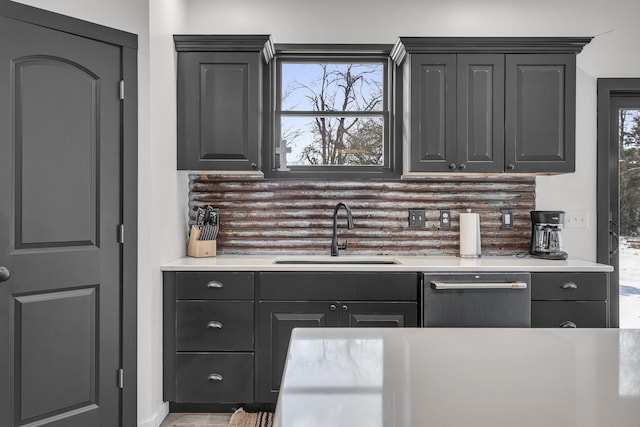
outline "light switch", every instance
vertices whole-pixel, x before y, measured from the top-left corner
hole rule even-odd
[[[503,210],[502,213],[502,227],[507,228],[512,228],[513,226],[513,211],[509,210]]]
[[[426,227],[425,213],[425,209],[409,209],[409,227]]]

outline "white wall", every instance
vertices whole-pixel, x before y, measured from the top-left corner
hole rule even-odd
[[[601,77],[640,77],[640,57],[637,53],[640,30],[637,19],[640,14],[640,0],[487,0],[483,1],[469,0],[322,0],[245,0],[239,1],[186,0],[188,5],[186,28],[193,33],[256,33],[273,34],[274,43],[394,43],[398,36],[597,36],[577,58],[577,121],[576,138],[577,154],[575,174],[537,178],[536,208],[584,212],[588,218],[588,227],[581,229],[566,228],[565,247],[570,256],[596,260],[596,78]]]
[[[188,178],[186,172],[176,172],[176,60],[172,34],[180,33],[183,19],[183,8],[181,0],[153,0],[149,2],[150,18],[150,139],[147,145],[140,150],[141,181],[139,187],[140,194],[139,221],[145,229],[145,234],[139,236],[140,242],[147,243],[139,251],[146,262],[139,265],[139,351],[138,374],[139,382],[138,411],[139,427],[157,427],[168,411],[168,406],[162,401],[162,279],[159,265],[185,255],[187,226]],[[141,254],[142,250],[148,250],[149,254]]]
[[[161,277],[159,266],[166,261],[184,255],[187,202],[187,176],[175,169],[175,66],[172,33],[272,33],[275,43],[393,43],[398,36],[591,36],[614,30],[595,38],[578,57],[577,108],[577,170],[575,174],[537,178],[537,208],[545,209],[584,210],[590,216],[587,229],[566,229],[565,245],[570,255],[595,260],[596,164],[596,77],[640,77],[640,58],[638,54],[640,3],[636,0],[484,0],[322,0],[152,0],[21,0],[21,2],[138,34],[139,38],[139,257],[138,291],[139,297],[139,375],[138,420],[141,427],[157,427],[166,408],[162,401]]]

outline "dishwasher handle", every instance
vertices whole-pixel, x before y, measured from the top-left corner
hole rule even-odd
[[[478,283],[470,282],[453,282],[431,281],[431,287],[437,290],[449,290],[472,289],[476,289],[480,290],[487,289],[527,289],[528,285],[526,282],[512,281],[514,282],[494,282],[488,283],[476,282]]]

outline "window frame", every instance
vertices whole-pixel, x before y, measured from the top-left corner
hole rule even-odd
[[[401,135],[396,134],[401,127],[396,124],[398,108],[401,104],[401,90],[398,91],[397,66],[390,56],[393,45],[349,44],[276,44],[274,60],[270,64],[265,81],[265,96],[266,100],[265,111],[265,135],[263,147],[263,171],[266,178],[337,178],[341,179],[374,178],[386,179],[400,177],[402,172]],[[376,112],[371,115],[383,117],[384,123],[383,146],[383,161],[381,166],[317,165],[290,165],[287,170],[276,169],[276,151],[275,141],[279,140],[281,111],[281,79],[282,63],[317,63],[323,62],[336,63],[350,63],[377,62],[383,64],[383,109],[381,113]],[[363,114],[340,113],[336,112],[325,116],[358,116]],[[298,114],[302,117],[312,117],[308,112]],[[313,112],[318,116],[326,115],[321,112]]]

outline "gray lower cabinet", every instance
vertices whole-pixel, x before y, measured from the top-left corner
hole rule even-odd
[[[337,302],[319,301],[259,301],[257,331],[260,348],[257,356],[258,360],[257,369],[258,379],[257,400],[264,402],[276,402],[286,358],[290,336],[293,328],[300,327],[308,328],[327,327],[334,327],[338,326],[335,308],[331,309],[332,304],[336,308]]]
[[[420,278],[419,273],[301,272],[164,272],[163,299],[164,376],[163,393],[165,401],[199,410],[201,404],[229,404],[270,405],[276,401],[292,329],[296,327],[416,327],[419,323],[418,293]],[[254,305],[254,294],[259,303]]]
[[[163,366],[163,400],[182,405],[224,404],[271,405],[276,402],[285,363],[291,332],[295,327],[415,327],[419,326],[421,273],[341,272],[168,272],[163,272]],[[531,302],[532,327],[609,327],[609,273],[532,273]]]
[[[163,391],[165,401],[181,403],[252,403],[254,399],[254,272],[164,272],[164,345],[164,368]]]
[[[609,327],[609,273],[532,273],[532,300],[531,305],[532,327],[547,328],[563,327],[568,328],[604,328]]]
[[[369,273],[281,272],[281,273],[260,273],[258,312],[256,330],[258,343],[257,358],[257,399],[261,402],[276,402],[284,367],[291,333],[295,327],[414,327],[418,325],[418,299],[419,277],[417,273]]]

